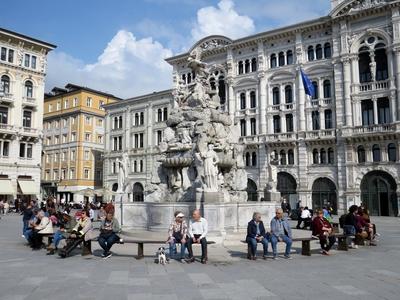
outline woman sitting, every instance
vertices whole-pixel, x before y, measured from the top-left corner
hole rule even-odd
[[[357,231],[360,236],[364,239],[368,239],[370,245],[374,246],[377,244],[374,240],[374,228],[373,224],[371,224],[369,215],[367,210],[365,210],[361,207],[359,207],[358,210],[357,217],[356,215],[357,221]]]
[[[313,231],[313,235],[318,237],[320,241],[320,243],[322,250],[322,254],[325,255],[330,255],[329,251],[332,247],[335,244],[336,240],[335,236],[333,236],[333,229],[331,223],[327,221],[324,217],[324,213],[322,209],[317,209],[316,217],[314,219],[312,225]]]

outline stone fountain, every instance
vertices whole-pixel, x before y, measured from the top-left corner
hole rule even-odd
[[[187,216],[193,208],[200,208],[209,222],[209,231],[214,232],[225,233],[226,230],[236,231],[245,228],[254,211],[258,211],[264,214],[266,220],[273,216],[276,203],[270,202],[247,202],[247,173],[244,166],[243,153],[245,146],[239,143],[240,133],[239,125],[233,122],[233,117],[219,109],[220,99],[209,83],[209,68],[206,63],[202,61],[202,48],[196,48],[191,53],[188,59],[188,65],[194,75],[194,80],[190,85],[185,85],[180,81],[174,93],[174,102],[172,111],[168,119],[163,141],[159,144],[159,153],[155,159],[152,170],[150,183],[145,186],[146,199],[144,203],[134,203],[124,204],[123,222],[125,226],[143,229],[156,230],[166,230],[175,210],[182,210]]]

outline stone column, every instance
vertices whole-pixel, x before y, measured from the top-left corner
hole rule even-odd
[[[348,57],[344,57],[342,60],[343,67],[344,89],[345,110],[345,122],[346,126],[351,126],[352,124],[351,100],[350,95],[351,94],[350,87],[351,80],[350,75],[351,77],[350,59]]]
[[[298,100],[299,121],[298,131],[299,130],[300,132],[306,130],[305,126],[306,122],[305,111],[305,97],[306,97],[304,88],[301,76],[300,69],[301,68],[298,68],[297,73],[297,77],[298,93],[299,93],[297,98]]]
[[[259,108],[260,106],[259,115],[260,124],[259,126],[260,134],[266,134],[267,130],[266,117],[267,97],[267,94],[266,79],[264,74],[259,74],[259,96],[260,94],[259,101]]]
[[[325,111],[324,109],[320,109],[319,111],[320,117],[320,129],[322,130],[326,129],[325,126]]]
[[[373,105],[374,121],[375,126],[377,123],[378,125],[378,112],[377,101],[377,97],[375,96],[372,97]]]
[[[400,47],[395,49],[394,50],[395,58],[396,74],[395,78],[396,78],[397,97],[397,116],[399,116],[400,118]]]
[[[231,117],[233,121],[236,108],[235,110],[235,98],[233,84],[233,80],[234,79],[230,78],[227,80],[228,84],[228,108],[229,114]]]
[[[392,91],[389,99],[390,103],[391,118],[391,122],[396,122],[397,119],[396,114],[396,95],[394,91]]]
[[[268,129],[267,133],[269,134],[273,134],[274,133],[273,122],[273,117],[270,113],[268,116],[267,114]]]
[[[282,133],[286,133],[287,132],[286,123],[286,114],[282,113],[281,115],[280,113],[281,121],[281,131]]]

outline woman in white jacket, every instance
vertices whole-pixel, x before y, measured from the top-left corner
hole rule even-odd
[[[33,232],[31,240],[31,246],[33,250],[38,250],[41,248],[42,244],[42,235],[50,233],[49,234],[53,233],[53,226],[51,220],[47,217],[45,215],[43,211],[39,211],[37,217],[40,221],[41,222],[37,225],[33,225]]]

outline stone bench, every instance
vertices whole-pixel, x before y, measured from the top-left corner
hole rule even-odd
[[[337,250],[344,251],[348,251],[348,246],[347,239],[350,238],[355,238],[355,236],[354,235],[336,234],[337,235],[333,235],[337,238]]]
[[[163,240],[142,240],[138,239],[122,238],[123,242],[118,242],[115,244],[137,244],[138,246],[137,254],[136,259],[140,259],[144,258],[144,244],[154,244],[165,245],[167,241]],[[207,245],[216,243],[213,241],[207,241]],[[99,239],[97,238],[90,240],[92,241],[96,241]],[[198,243],[193,243],[194,246]],[[91,244],[90,246],[90,252],[91,250]],[[181,244],[177,242],[176,244]]]

